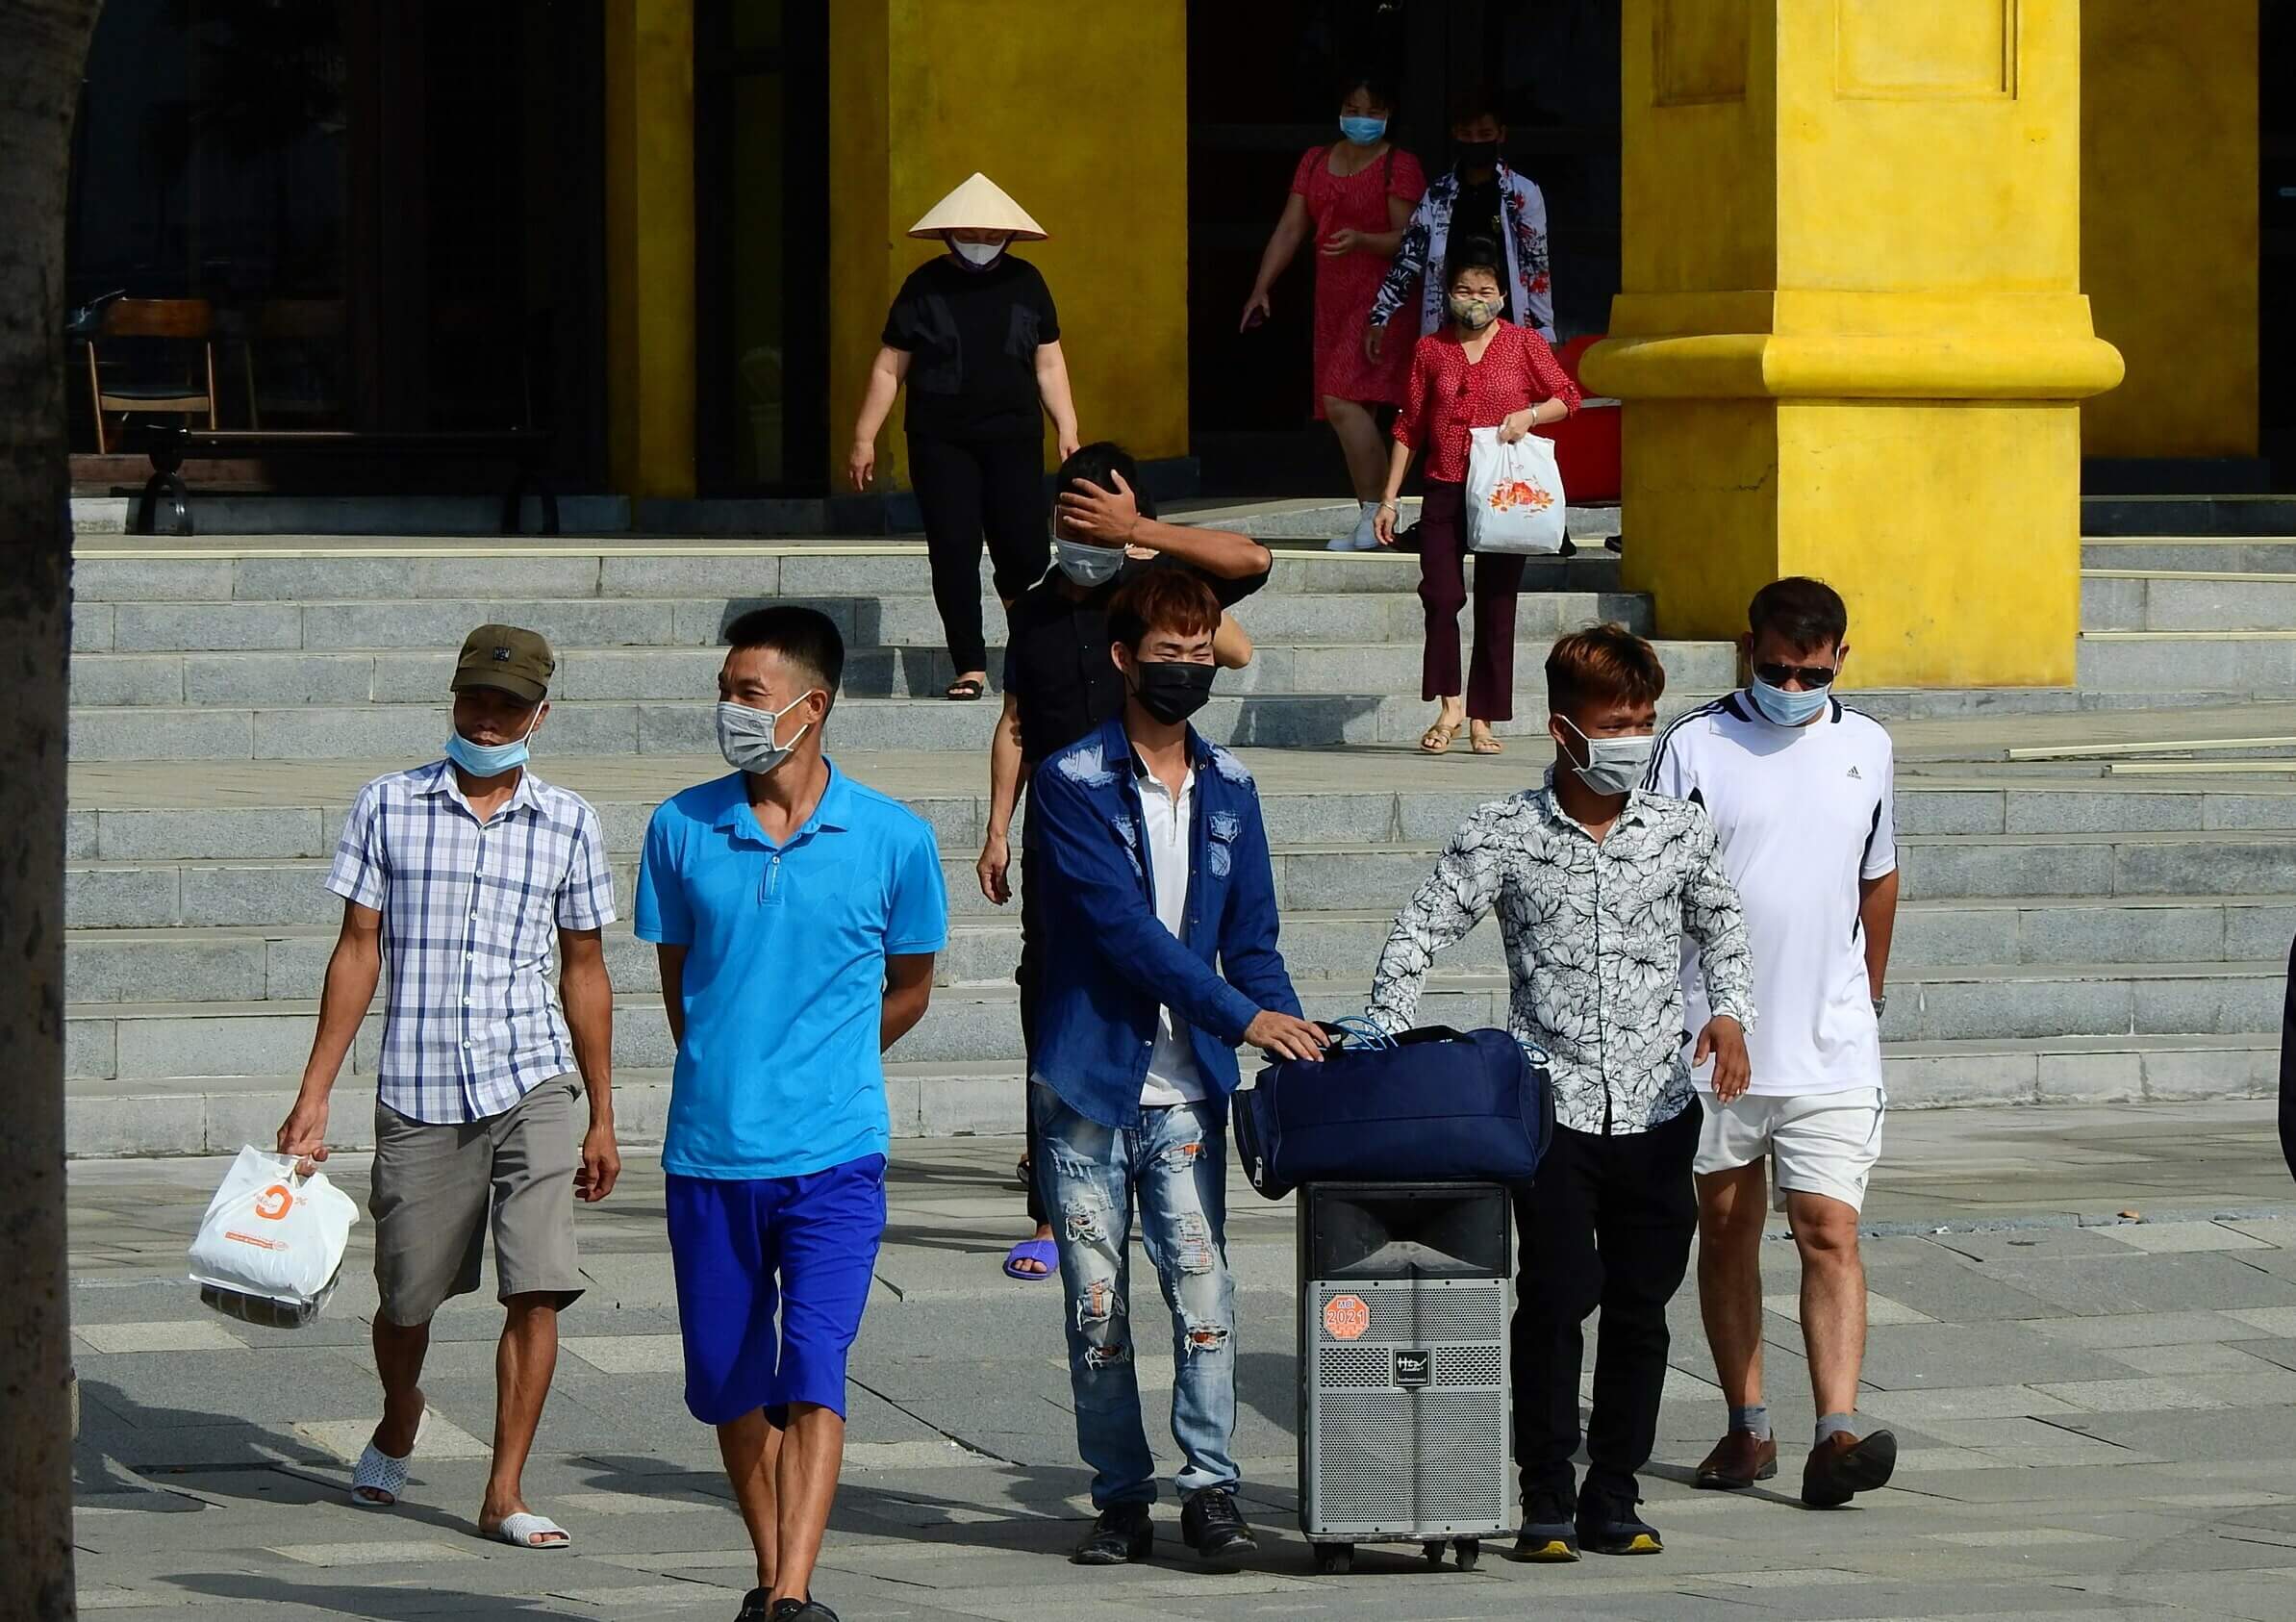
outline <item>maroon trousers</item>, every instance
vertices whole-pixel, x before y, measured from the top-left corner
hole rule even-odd
[[[1466,544],[1462,484],[1427,480],[1420,517],[1422,577],[1419,593],[1426,611],[1422,698],[1432,699],[1459,695],[1462,687],[1458,616],[1468,597],[1465,576]],[[1526,560],[1519,554],[1495,553],[1477,556],[1474,573],[1474,648],[1465,693],[1465,711],[1472,720],[1500,722],[1512,720],[1517,598]]]

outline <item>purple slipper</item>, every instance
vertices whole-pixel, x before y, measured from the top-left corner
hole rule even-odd
[[[1055,1242],[1050,1240],[1032,1239],[1017,1243],[1008,1254],[1002,1268],[1008,1276],[1029,1281],[1039,1281],[1053,1277],[1057,1270],[1057,1251]],[[1017,1265],[1025,1260],[1034,1260],[1042,1266],[1043,1272],[1027,1272]]]

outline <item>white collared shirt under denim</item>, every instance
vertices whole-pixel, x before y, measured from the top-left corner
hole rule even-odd
[[[1196,772],[1190,765],[1176,796],[1152,772],[1143,771],[1138,778],[1154,906],[1159,921],[1175,939],[1183,939],[1191,874],[1191,849]],[[1191,1028],[1167,1004],[1159,1009],[1159,1022],[1141,1094],[1143,1108],[1159,1107],[1204,1099],[1208,1090],[1193,1052]]]
[[[1079,1454],[1094,1472],[1091,1492],[1096,1511],[1122,1504],[1150,1504],[1157,1496],[1154,1460],[1143,1424],[1133,1336],[1153,1296],[1133,1291],[1129,1272],[1132,1204],[1138,1199],[1142,1243],[1172,1306],[1173,1375],[1170,1429],[1184,1457],[1174,1485],[1182,1501],[1207,1487],[1235,1488],[1241,1476],[1230,1451],[1236,1413],[1235,1285],[1224,1255],[1224,1132],[1221,1101],[1141,1109],[1137,1128],[1111,1128],[1084,1117],[1040,1080],[1030,1088],[1039,1192],[1056,1232]]]
[[[559,931],[600,929],[617,916],[600,820],[586,800],[524,772],[508,801],[483,824],[459,788],[453,767],[444,760],[376,779],[362,789],[346,823],[325,888],[349,901],[379,911],[388,1005],[378,1078],[378,1101],[407,1118],[428,1124],[464,1124],[501,1115],[542,1081],[576,1071],[570,1035],[550,978]]]

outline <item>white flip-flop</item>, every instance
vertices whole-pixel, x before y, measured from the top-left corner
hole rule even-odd
[[[570,1534],[546,1516],[526,1512],[508,1515],[488,1535],[518,1548],[538,1552],[548,1552],[571,1548]],[[535,1542],[534,1537],[555,1534],[558,1541]]]
[[[418,1420],[416,1442],[407,1456],[395,1457],[384,1453],[370,1440],[355,1465],[350,1484],[349,1497],[354,1507],[369,1509],[394,1508],[408,1483],[411,1459],[420,1444],[421,1436],[428,1424],[431,1412],[426,1406]],[[386,1497],[378,1500],[365,1496],[364,1491],[382,1492]]]

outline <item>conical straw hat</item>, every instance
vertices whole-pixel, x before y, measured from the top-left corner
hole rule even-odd
[[[926,213],[907,234],[913,238],[930,238],[954,229],[1010,232],[1017,240],[1046,241],[1047,234],[1022,207],[986,176],[977,171]]]

